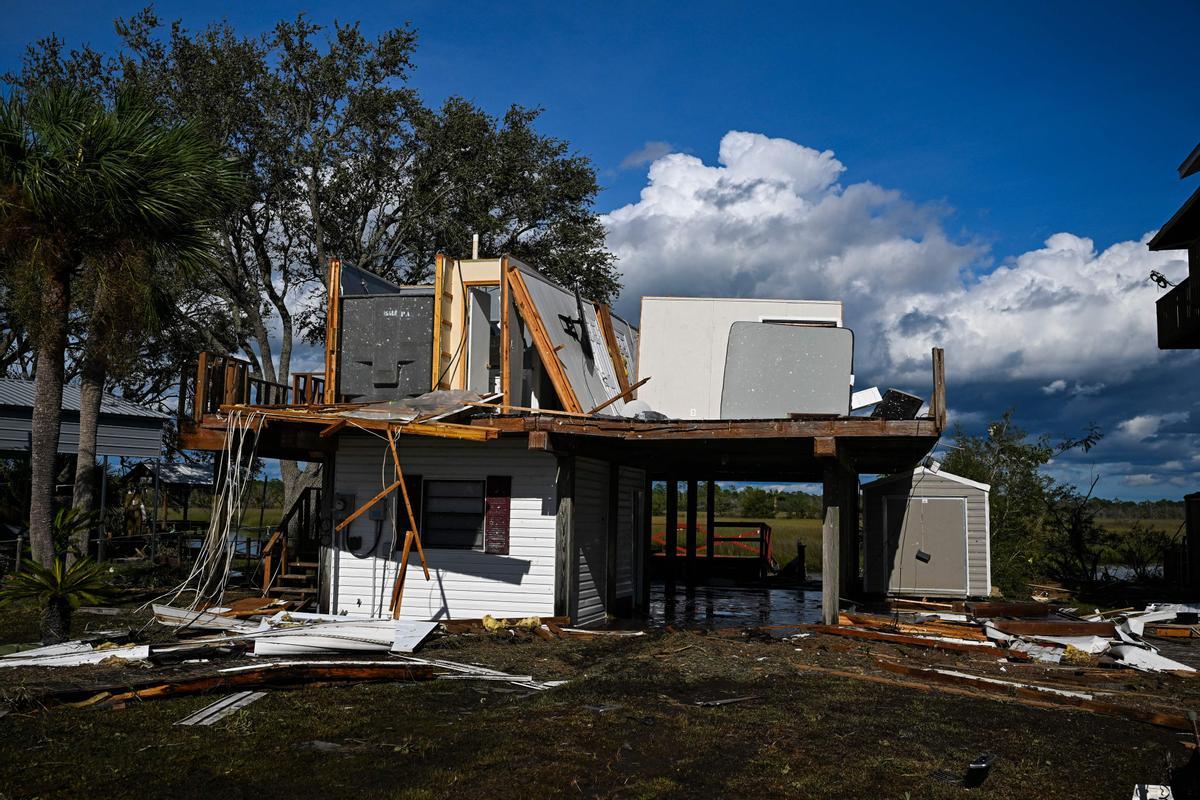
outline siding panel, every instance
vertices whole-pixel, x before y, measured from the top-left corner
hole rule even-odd
[[[605,461],[583,458],[575,458],[575,536],[577,577],[575,582],[576,592],[574,622],[579,625],[593,625],[603,622],[606,617],[607,562],[609,465]]]
[[[426,581],[414,548],[405,585],[401,613],[403,619],[479,618],[487,614],[499,617],[548,616],[553,615],[555,540],[555,457],[526,449],[524,441],[474,443],[401,436],[399,451],[404,472],[430,479],[484,480],[488,475],[511,475],[510,552],[505,556],[465,550],[425,548],[432,580]],[[367,558],[359,558],[342,547],[334,552],[333,611],[356,615],[386,615],[401,553],[387,554],[396,504],[390,499],[380,504],[385,507],[385,544]],[[341,436],[334,469],[335,492],[355,495],[355,507],[376,494],[391,477],[391,461],[385,441],[372,436]],[[363,514],[343,533],[373,539],[376,523]]]

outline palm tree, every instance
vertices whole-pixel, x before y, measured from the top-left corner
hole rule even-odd
[[[200,264],[211,258],[210,223],[219,218],[240,189],[237,168],[195,127],[160,125],[153,112],[126,94],[108,108],[93,94],[74,87],[46,87],[0,102],[0,245],[15,293],[15,306],[35,340],[37,358],[31,451],[30,542],[34,559],[48,568],[54,559],[51,537],[55,459],[59,429],[68,319],[72,308],[72,284],[83,268],[106,270],[134,254],[156,263]]]

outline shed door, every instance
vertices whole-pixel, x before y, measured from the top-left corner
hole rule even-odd
[[[966,498],[927,498],[887,497],[885,501],[885,516],[892,559],[889,592],[967,595]]]

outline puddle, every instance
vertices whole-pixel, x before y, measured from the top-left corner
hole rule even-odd
[[[736,587],[700,586],[689,588],[677,585],[669,594],[664,584],[656,582],[651,585],[650,616],[648,622],[654,628],[667,625],[690,628],[718,628],[817,623],[821,622],[821,592],[793,587]]]

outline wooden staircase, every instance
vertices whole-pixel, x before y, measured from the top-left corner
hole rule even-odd
[[[319,487],[308,487],[300,493],[262,549],[262,593],[266,595],[302,601],[306,605],[317,600],[320,590],[320,525],[321,491]]]

